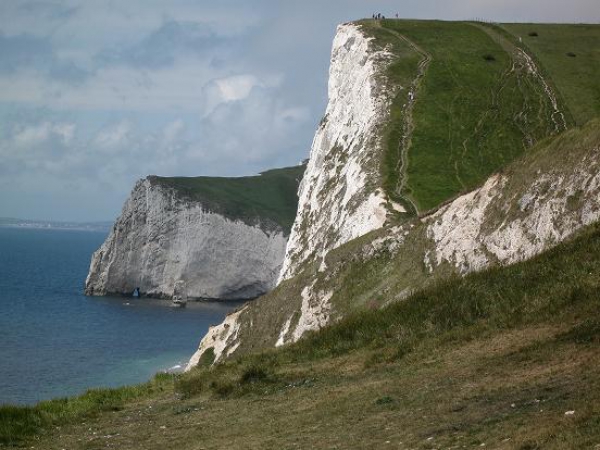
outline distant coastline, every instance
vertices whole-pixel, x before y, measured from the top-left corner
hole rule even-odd
[[[106,221],[98,222],[67,222],[49,221],[31,220],[12,218],[8,218],[0,217],[0,227],[9,228],[34,229],[62,230],[77,231],[109,232],[113,224],[114,223]]]

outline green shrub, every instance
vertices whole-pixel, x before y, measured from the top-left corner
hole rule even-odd
[[[210,384],[211,390],[219,396],[222,397],[227,397],[232,394],[235,390],[236,386],[231,382],[227,380],[213,380]]]
[[[0,444],[13,445],[21,443],[24,437],[37,433],[43,425],[47,425],[47,421],[36,407],[23,407],[8,405],[6,406],[0,406]]]
[[[197,365],[198,367],[202,367],[211,366],[214,362],[216,358],[215,352],[213,347],[210,347],[202,354],[199,360]]]
[[[240,383],[244,384],[249,383],[261,382],[265,381],[269,379],[269,373],[262,367],[252,364],[244,370],[240,378]]]

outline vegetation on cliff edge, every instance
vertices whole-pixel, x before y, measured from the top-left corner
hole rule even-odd
[[[206,209],[223,215],[234,220],[238,219],[250,224],[262,223],[266,225],[270,221],[280,226],[288,234],[290,230],[296,215],[298,201],[297,190],[307,165],[303,164],[296,166],[266,171],[257,176],[237,177],[167,177],[149,176],[150,183],[174,189],[180,198],[190,201],[201,203]]]
[[[600,72],[600,25],[586,24],[505,24],[501,26],[511,33],[532,51],[544,69],[548,73],[578,125],[582,125],[591,119],[600,116],[600,85],[598,81]]]

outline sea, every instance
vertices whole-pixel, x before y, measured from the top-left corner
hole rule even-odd
[[[34,404],[42,400],[79,394],[90,388],[101,387],[114,387],[148,381],[156,372],[181,370],[197,348],[199,341],[210,325],[220,323],[227,313],[242,304],[234,302],[189,302],[187,308],[172,308],[169,301],[143,298],[113,297],[87,297],[82,294],[92,254],[106,238],[106,232],[0,227],[0,404]]]

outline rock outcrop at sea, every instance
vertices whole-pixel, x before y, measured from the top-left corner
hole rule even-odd
[[[281,269],[289,232],[272,221],[238,219],[213,211],[201,202],[192,200],[166,184],[158,182],[158,177],[149,177],[137,182],[105,242],[93,255],[85,286],[85,295],[129,295],[138,287],[141,295],[162,298],[172,298],[176,284],[184,284],[188,299],[247,299],[257,297],[273,288]]]

